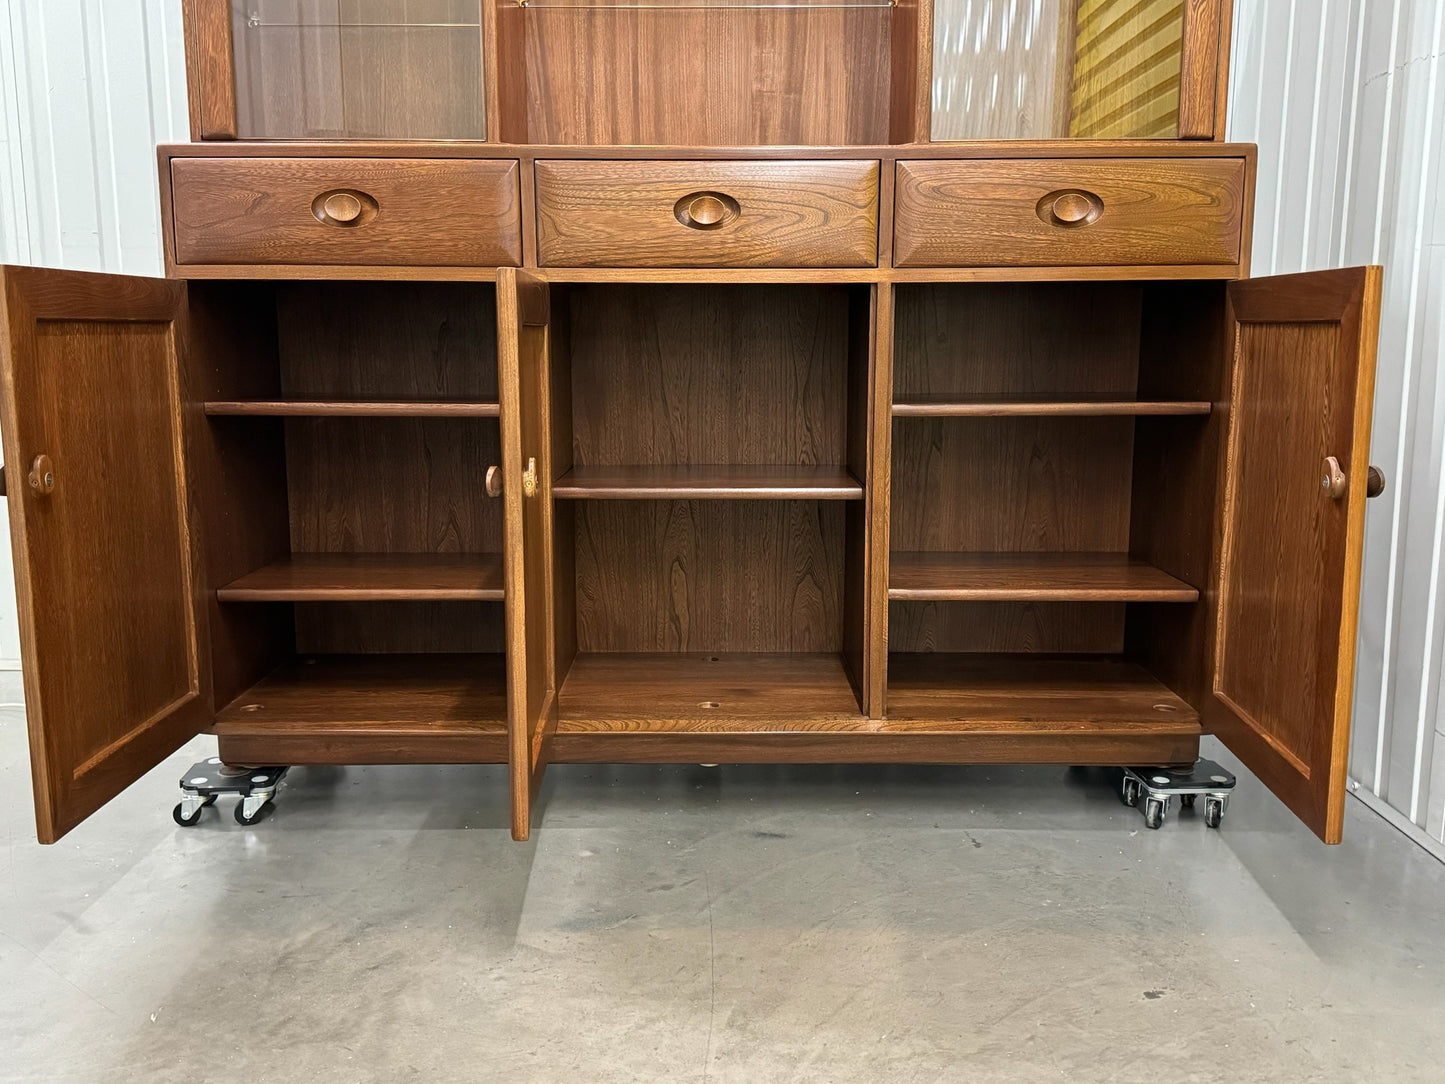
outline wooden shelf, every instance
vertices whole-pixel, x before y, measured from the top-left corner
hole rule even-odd
[[[380,601],[423,600],[446,601],[469,600],[499,601],[504,598],[504,580],[501,556],[496,554],[289,554],[216,590],[221,602],[312,601]]]
[[[892,413],[896,417],[1124,416],[1167,415],[1208,415],[1213,405],[1206,401],[1148,401],[1129,399],[1094,399],[1048,400],[1035,396],[1011,395],[968,396],[936,394],[932,395],[912,395],[893,404]]]
[[[861,500],[864,487],[843,467],[768,466],[600,466],[573,468],[553,484],[552,496],[562,499],[766,499]]]
[[[1119,553],[961,553],[899,552],[891,555],[888,598],[895,600],[980,601],[1104,601],[1197,602],[1198,589],[1141,560]]]
[[[1136,665],[1105,659],[1022,658],[1017,656],[898,656],[897,694],[890,685],[890,718],[880,720],[864,717],[840,656],[805,654],[584,654],[576,658],[561,690],[552,758],[558,762],[751,763],[1120,763],[1120,756],[1143,764],[1193,761],[1201,729],[1195,712]]]
[[[466,401],[353,400],[274,400],[210,401],[205,404],[205,413],[214,416],[370,417],[499,417],[498,402]]]
[[[499,654],[438,654],[430,655],[346,655],[302,657],[279,668],[219,711],[213,730],[228,761],[244,763],[296,763],[502,763],[507,759],[507,706],[505,657]]]
[[[1198,713],[1139,665],[1109,656],[1072,656],[926,653],[889,655],[888,708],[890,720],[967,720],[1020,726],[1037,724],[1068,728],[1111,729],[1119,726],[1198,730]]]

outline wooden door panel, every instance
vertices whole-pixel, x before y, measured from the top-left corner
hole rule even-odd
[[[1232,283],[1228,308],[1234,353],[1219,521],[1219,566],[1210,723],[1232,749],[1324,840],[1338,843],[1342,829],[1362,545],[1380,277],[1378,268],[1357,268]],[[1337,461],[1346,481],[1331,486],[1330,456]]]
[[[38,831],[44,843],[57,839],[210,722],[209,669],[201,665],[205,632],[198,598],[197,549],[187,491],[181,365],[185,288],[172,282],[26,268],[0,268],[3,291],[3,424]],[[29,479],[30,466],[44,455],[46,469]]]
[[[557,721],[553,562],[552,447],[550,437],[549,296],[546,284],[523,272],[503,268],[498,277],[498,353],[503,472],[505,573],[512,835],[520,841],[529,837],[532,812]]]

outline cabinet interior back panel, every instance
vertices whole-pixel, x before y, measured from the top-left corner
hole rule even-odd
[[[577,465],[834,465],[846,462],[849,337],[849,294],[846,288],[814,286],[684,286],[591,286],[573,290],[570,297],[573,445]]]
[[[891,547],[894,551],[1122,551],[1128,550],[1134,420],[1127,417],[1027,417],[1019,418],[908,419],[895,422],[893,448]]]
[[[1126,605],[1113,603],[935,602],[894,601],[889,604],[889,650],[893,652],[1037,652],[1045,653],[1119,652],[1124,649]]]
[[[576,645],[581,652],[831,652],[842,650],[842,594],[844,589],[845,509],[840,502],[816,501],[583,501],[575,506]]]
[[[522,10],[520,28],[525,35],[527,140],[538,143],[573,144],[715,146],[868,144],[888,141],[892,9],[886,6],[862,8],[820,7],[816,9],[725,7],[667,10],[602,7],[592,10],[538,6]]]
[[[486,497],[482,484],[488,466],[501,461],[497,425],[486,419],[427,418],[288,419],[286,423],[288,485],[292,552],[409,553],[500,553],[502,544],[501,501]]]
[[[278,287],[277,324],[282,389],[291,398],[428,400],[432,399],[496,400],[497,380],[495,297],[491,285],[428,283],[298,283]]]
[[[906,284],[898,288],[895,340],[895,399],[924,395],[1026,395],[1043,399],[1134,397],[1137,388],[1141,318],[1141,288],[1135,284],[1081,283]]]
[[[306,654],[381,654],[505,652],[506,648],[503,604],[490,602],[382,601],[378,602],[295,603],[295,643],[297,651]]]

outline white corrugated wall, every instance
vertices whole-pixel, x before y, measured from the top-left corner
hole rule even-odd
[[[1440,78],[1444,0],[1236,0],[1229,138],[1261,144],[1254,267],[1256,275],[1376,261],[1386,266],[1373,458],[1388,471],[1390,487],[1370,509],[1351,775],[1358,794],[1444,853],[1445,763],[1440,687],[1445,638],[1445,381],[1437,378],[1445,334],[1445,202],[1439,199],[1445,129],[1445,89]],[[154,144],[187,137],[180,0],[0,0],[0,260],[142,274],[161,271]],[[0,597],[0,659],[18,656],[13,597]]]
[[[188,138],[181,0],[0,0],[0,261],[144,275],[162,274],[155,144]],[[19,647],[8,529],[0,532],[0,642],[0,668],[18,669]]]
[[[1445,217],[1440,180],[1445,163],[1445,86],[1440,55],[1445,42],[1445,0],[1236,0],[1229,138],[1260,144],[1253,274],[1260,275],[1373,262],[1385,267],[1372,458],[1388,475],[1387,493],[1369,505],[1350,777],[1358,795],[1444,857],[1445,753],[1440,693],[1445,644],[1445,382],[1439,373],[1445,336]]]

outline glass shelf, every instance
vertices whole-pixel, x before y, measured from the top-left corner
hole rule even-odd
[[[891,8],[897,6],[897,0],[515,0],[516,6],[530,10],[816,10]]]
[[[481,22],[451,22],[395,21],[387,22],[367,21],[349,22],[327,21],[278,21],[264,20],[258,14],[247,15],[245,26],[249,29],[359,30],[364,29],[399,29],[403,30],[426,29],[458,29],[481,30]]]

